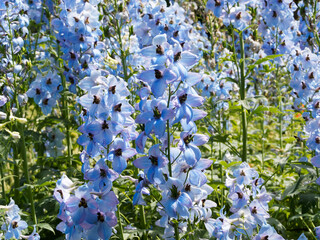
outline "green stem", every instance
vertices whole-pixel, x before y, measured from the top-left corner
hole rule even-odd
[[[26,181],[26,182],[29,186],[28,185],[27,191],[31,207],[31,213],[34,225],[35,224],[37,224],[37,219],[35,209],[33,194],[32,190],[30,186],[30,180],[29,171],[27,154],[25,140],[24,129],[24,125],[20,124],[19,131],[20,129],[20,134],[21,140],[20,138],[21,143],[19,147],[20,147],[20,154],[23,161],[23,170],[25,175]]]
[[[174,229],[175,237],[176,240],[180,240],[179,231],[178,224],[180,223],[176,222],[174,225]]]
[[[168,118],[166,126],[167,130],[167,154],[169,162],[168,167],[170,177],[172,177],[172,168],[171,164],[172,166],[170,151],[170,123]],[[169,84],[169,93],[167,105],[167,108],[169,108],[171,96],[171,87]]]
[[[119,236],[120,234],[119,238],[122,240],[124,240],[123,229],[122,223],[121,221],[120,204],[118,207],[117,213],[118,217],[119,231]]]
[[[167,154],[169,162],[168,166],[169,172],[170,177],[172,177],[172,168],[171,163],[172,165],[171,161],[170,150],[170,131],[169,120],[167,120],[167,142],[168,146],[167,149],[168,153]]]
[[[146,218],[145,214],[144,207],[143,205],[138,206],[140,207],[140,213],[141,217],[140,215],[141,219],[140,219],[141,221],[141,225],[143,229],[146,229]],[[147,235],[145,231],[143,233],[143,240],[147,240]]]
[[[20,191],[18,190],[20,186],[19,175],[19,166],[17,161],[18,157],[18,155],[17,151],[16,146],[14,146],[13,157],[15,159],[13,159],[15,163],[13,168],[14,174],[14,199],[17,204],[20,202]]]
[[[283,139],[282,128],[283,128],[282,124],[283,126],[282,121],[283,123],[282,116],[282,99],[280,95],[279,100],[279,109],[281,113],[279,115],[279,122],[280,126],[279,129],[280,141],[279,139],[280,143],[280,150],[284,149],[283,148],[283,144],[282,137]]]
[[[246,95],[245,92],[245,59],[244,44],[242,32],[240,34],[239,32],[240,42],[240,51],[241,56],[240,69],[240,73],[241,77],[240,82],[240,96],[242,101],[245,100]],[[241,110],[242,108],[242,132],[243,130],[242,138],[243,146],[242,157],[242,161],[245,162],[247,161],[247,121],[246,110],[242,104]]]
[[[4,166],[3,161],[0,165],[0,174],[1,180],[2,190],[2,194],[3,198],[5,201],[6,203],[6,198],[5,187],[5,183],[3,171]]]
[[[60,74],[62,82],[63,89],[62,100],[62,117],[64,120],[64,124],[66,128],[66,132],[67,148],[68,158],[69,164],[71,167],[73,162],[72,155],[72,141],[70,133],[69,118],[70,120],[69,114],[68,99],[67,101],[66,96],[65,94],[67,90],[67,84],[65,76],[62,74]],[[60,48],[59,43],[57,48],[58,54],[58,59],[60,56]]]
[[[118,20],[116,21],[117,27],[116,25],[117,29],[118,40],[120,47],[121,56],[120,56],[123,69],[124,79],[127,82],[129,78],[128,75],[127,70],[126,55],[124,50],[123,49],[123,45],[121,33],[121,27]]]
[[[265,149],[264,136],[265,138],[264,134],[265,132],[264,125],[264,117],[261,121],[262,137],[262,169],[264,172],[264,163],[265,153]]]

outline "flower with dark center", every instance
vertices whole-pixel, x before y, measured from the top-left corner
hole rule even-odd
[[[251,211],[252,214],[257,214],[257,207],[255,205]]]
[[[308,79],[314,79],[314,74],[315,73],[311,72],[308,77],[310,78]]]
[[[91,22],[89,22],[89,18],[88,16],[85,20],[85,24],[87,25]]]
[[[241,18],[241,12],[240,12],[236,14],[236,19],[240,20]]]
[[[75,53],[71,52],[69,52],[71,59],[74,59],[72,60],[76,59],[76,57]]]
[[[178,37],[179,33],[179,31],[175,31],[173,34],[173,37]]]
[[[177,186],[173,185],[172,186],[171,190],[170,188],[171,194],[171,198],[176,199],[178,199],[181,194],[180,190],[179,192]]]
[[[104,216],[99,212],[97,214],[97,220],[101,222],[104,222],[105,220]]]
[[[108,91],[112,93],[113,94],[115,94],[116,90],[116,85],[109,87]]]
[[[306,89],[307,87],[308,86],[304,83],[306,82],[301,82],[302,88],[302,89]]]
[[[309,53],[305,59],[306,61],[310,61],[310,60]]]
[[[320,137],[318,135],[315,139],[315,142],[318,144],[320,144]]]
[[[158,108],[159,107],[155,107],[153,110],[155,120],[156,119],[160,119],[161,118],[161,114]]]
[[[102,129],[104,129],[102,130],[109,129],[109,128],[108,124],[105,119],[102,125]]]
[[[60,195],[63,200],[63,193],[61,189],[58,189],[57,191]]]
[[[86,200],[83,198],[81,198],[78,206],[80,207],[78,208],[82,207],[87,208],[88,207],[87,204]]]
[[[105,169],[100,168],[100,176],[102,177],[106,177],[107,176],[106,171]]]
[[[155,69],[154,72],[155,70],[155,76],[157,79],[161,79],[163,77],[163,73],[159,70]]]
[[[242,176],[246,176],[245,172],[242,170],[241,169],[240,175]]]
[[[100,98],[99,96],[95,95],[94,96],[93,104],[100,104],[101,99]]]
[[[114,106],[114,111],[117,112],[121,112],[121,109],[122,103],[120,103]]]
[[[276,11],[273,11],[273,13],[272,17],[276,18],[278,15]]]
[[[152,165],[157,166],[158,166],[158,158],[154,156],[150,156],[149,158],[152,164]]]
[[[36,90],[36,94],[39,95],[41,94],[41,91],[38,87]]]
[[[236,192],[238,196],[239,199],[242,199],[243,197],[243,193],[239,192]]]
[[[91,141],[93,140],[94,135],[92,133],[88,133],[88,135]]]
[[[181,52],[177,52],[174,56],[174,62],[176,62],[180,60],[181,58]]]
[[[119,156],[117,157],[122,156],[122,149],[120,148],[118,149],[116,149],[115,152],[115,156]]]
[[[186,94],[184,94],[180,96],[179,95],[179,100],[180,104],[186,103],[185,102],[187,99],[188,94],[184,93]]]
[[[52,84],[51,78],[48,78],[46,82],[47,86],[48,85]]]
[[[14,221],[12,223],[12,228],[14,229],[18,227],[18,222]]]
[[[269,236],[267,235],[268,236],[261,237],[260,240],[269,240]]]
[[[161,45],[157,45],[156,52],[157,54],[162,55],[164,54],[164,50],[162,46]]]
[[[184,143],[187,145],[191,142],[193,141],[194,136],[190,135],[187,135],[187,136],[183,138]]]
[[[83,34],[81,34],[79,38],[79,41],[84,42],[85,40]]]
[[[49,98],[48,100],[47,98],[43,100],[43,104],[46,105],[48,105]]]
[[[185,191],[187,192],[191,191],[191,185],[189,184],[188,183],[185,187]]]
[[[215,0],[215,6],[217,7],[221,6],[221,2],[219,0]]]

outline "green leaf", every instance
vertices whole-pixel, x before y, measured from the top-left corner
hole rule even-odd
[[[38,223],[37,225],[40,229],[44,229],[50,231],[55,234],[55,232],[53,228],[47,223]]]

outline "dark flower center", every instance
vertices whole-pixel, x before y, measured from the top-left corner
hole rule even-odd
[[[116,90],[116,85],[109,87],[108,91],[111,92],[113,93],[111,94],[115,94]]]
[[[82,207],[87,208],[88,207],[87,204],[86,200],[83,198],[81,198],[78,206],[80,207],[78,208]]]
[[[93,104],[100,104],[101,99],[100,98],[99,96],[95,95],[94,96]]]
[[[311,72],[308,77],[310,78],[308,79],[314,79],[314,74],[315,73]]]
[[[193,141],[193,136],[191,135],[187,135],[187,136],[183,138],[184,143],[187,145],[191,142]]]
[[[251,211],[252,214],[257,214],[257,207],[255,205]]]
[[[161,114],[158,108],[159,107],[155,107],[153,110],[155,120],[156,119],[160,119],[161,118]]]
[[[46,84],[48,85],[52,84],[51,78],[49,78],[48,80],[47,78]]]
[[[88,135],[91,141],[93,140],[94,135],[92,133],[88,133]]]
[[[102,130],[109,129],[109,128],[108,124],[105,119],[102,125],[102,129],[104,129]]]
[[[103,222],[105,221],[105,219],[103,215],[99,212],[98,211],[97,216],[98,221]]]
[[[219,0],[215,0],[215,6],[217,7],[221,6],[221,2]]]
[[[154,156],[150,156],[149,158],[152,164],[152,165],[157,166],[158,166],[158,158]]]
[[[122,149],[120,148],[115,150],[115,155],[119,157],[120,156],[122,156]]]
[[[41,94],[41,91],[38,87],[36,90],[36,94],[39,95]]]
[[[46,105],[48,105],[49,98],[48,100],[47,98],[43,100],[43,104]]]
[[[187,192],[191,191],[191,185],[189,184],[188,183],[185,187],[185,191]]]
[[[69,52],[71,59],[74,59],[72,60],[76,59],[76,57],[75,53],[71,52]]]
[[[100,176],[102,177],[106,177],[107,174],[106,173],[105,169],[100,169]]]
[[[276,11],[273,11],[273,13],[272,17],[276,18],[278,15]]]
[[[155,69],[154,72],[155,70],[155,76],[157,79],[161,79],[163,77],[163,73],[159,70]]]
[[[180,104],[183,104],[187,99],[187,94],[186,93],[180,96],[179,97]]]
[[[14,221],[12,223],[12,228],[14,229],[18,227],[18,222]]]
[[[164,54],[164,50],[162,46],[161,45],[157,45],[156,52],[157,54],[162,55]]]
[[[79,41],[84,42],[84,40],[85,40],[83,35],[81,34],[79,38]]]
[[[181,52],[177,52],[174,56],[174,62],[176,62],[180,60],[181,58]]]
[[[239,192],[236,192],[238,196],[239,199],[242,199],[243,197],[243,193]]]
[[[171,193],[171,197],[174,199],[178,199],[181,194],[180,190],[179,192],[177,186],[173,185],[171,189],[170,188]]]
[[[121,112],[121,109],[122,103],[120,103],[114,106],[114,111],[117,112]]]
[[[240,12],[236,14],[236,19],[239,19],[237,20],[241,19],[242,15],[241,17],[241,12]]]
[[[60,195],[63,200],[63,193],[61,189],[57,190],[57,191]]]
[[[240,175],[242,176],[246,176],[244,171],[242,170],[241,169]]]

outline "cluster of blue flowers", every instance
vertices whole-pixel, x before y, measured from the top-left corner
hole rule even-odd
[[[27,223],[23,220],[21,219],[19,207],[15,204],[14,200],[11,199],[10,203],[6,206],[1,206],[0,204],[0,216],[4,221],[0,220],[1,227],[0,234],[0,238],[3,239],[20,239],[35,240],[39,240],[40,238],[39,234],[36,231],[36,230],[35,226],[33,232],[29,235],[24,235],[22,234],[28,227]]]
[[[77,1],[73,3],[65,2],[61,4],[60,19],[54,20],[53,24],[58,33],[57,37],[64,53],[63,58],[66,62],[65,75],[69,80],[73,79],[69,88],[71,92],[74,85],[79,87],[85,94],[76,99],[82,110],[80,117],[82,123],[78,130],[82,133],[77,142],[86,149],[81,153],[82,169],[85,178],[88,182],[80,186],[75,186],[67,176],[63,176],[57,183],[54,195],[60,205],[60,212],[58,216],[62,221],[57,228],[64,233],[68,239],[109,239],[112,234],[112,229],[117,223],[116,213],[118,200],[112,189],[112,184],[119,176],[127,166],[127,161],[137,153],[135,149],[130,147],[129,143],[137,137],[134,120],[131,116],[135,109],[129,103],[127,99],[130,93],[127,87],[127,83],[121,78],[115,76],[105,69],[109,67],[102,61],[102,56],[107,58],[103,49],[104,43],[98,41],[101,34],[98,9],[97,5],[100,1]],[[89,159],[94,157],[97,161],[92,168]],[[78,84],[76,79],[82,79]]]
[[[220,211],[220,216],[216,219],[211,219],[211,211],[208,211],[205,225],[210,234],[218,239],[240,239],[248,237],[250,239],[284,239],[267,222],[267,218],[269,218],[268,209],[268,203],[272,198],[266,191],[265,186],[263,186],[264,181],[259,176],[258,172],[246,163],[243,163],[232,170],[232,178],[227,173],[226,185],[229,189],[230,192],[228,197],[233,202],[230,210],[233,214],[229,217],[225,216],[224,209],[223,207]],[[261,227],[259,231],[257,226]]]
[[[14,55],[18,55],[21,51],[25,44],[24,38],[28,35],[29,16],[25,13],[29,8],[28,4],[24,1],[9,0],[11,1],[1,1],[0,6],[0,33],[1,41],[0,45],[3,50],[0,54],[1,61],[0,64],[0,71],[4,73],[6,77],[6,81],[0,80],[0,85],[3,85],[2,90],[0,94],[0,106],[4,105],[4,104],[10,100],[14,100],[15,91],[18,91],[15,88],[15,75],[22,75],[23,69],[27,63],[27,61],[19,63],[15,62],[13,58]],[[19,104],[24,104],[27,100],[27,96],[23,92],[18,95]],[[13,110],[15,112],[16,105]]]
[[[139,53],[144,62],[143,69],[136,77],[137,93],[141,100],[135,107],[140,113],[136,118],[136,122],[139,126],[140,133],[136,141],[136,148],[139,153],[144,155],[133,162],[134,166],[142,170],[139,175],[139,179],[133,200],[134,204],[146,205],[143,195],[150,195],[149,186],[152,185],[161,192],[162,198],[157,207],[161,217],[156,224],[165,228],[163,237],[168,240],[186,231],[188,224],[188,220],[203,219],[205,211],[217,205],[206,197],[214,190],[206,184],[207,180],[205,170],[211,166],[212,160],[202,159],[199,147],[208,141],[208,137],[197,133],[196,121],[206,116],[206,113],[195,107],[200,107],[204,103],[204,98],[199,96],[194,86],[201,81],[203,75],[189,70],[199,62],[199,46],[193,44],[196,40],[192,37],[196,35],[191,24],[187,23],[181,7],[176,3],[168,7],[165,1],[146,1],[141,4],[135,1],[131,1],[128,7],[130,16],[134,23],[134,30],[138,38],[140,49]],[[180,135],[176,135],[175,131],[178,127],[182,128]],[[174,219],[179,220],[178,224],[174,224]],[[147,155],[145,152],[145,147],[149,148]]]

